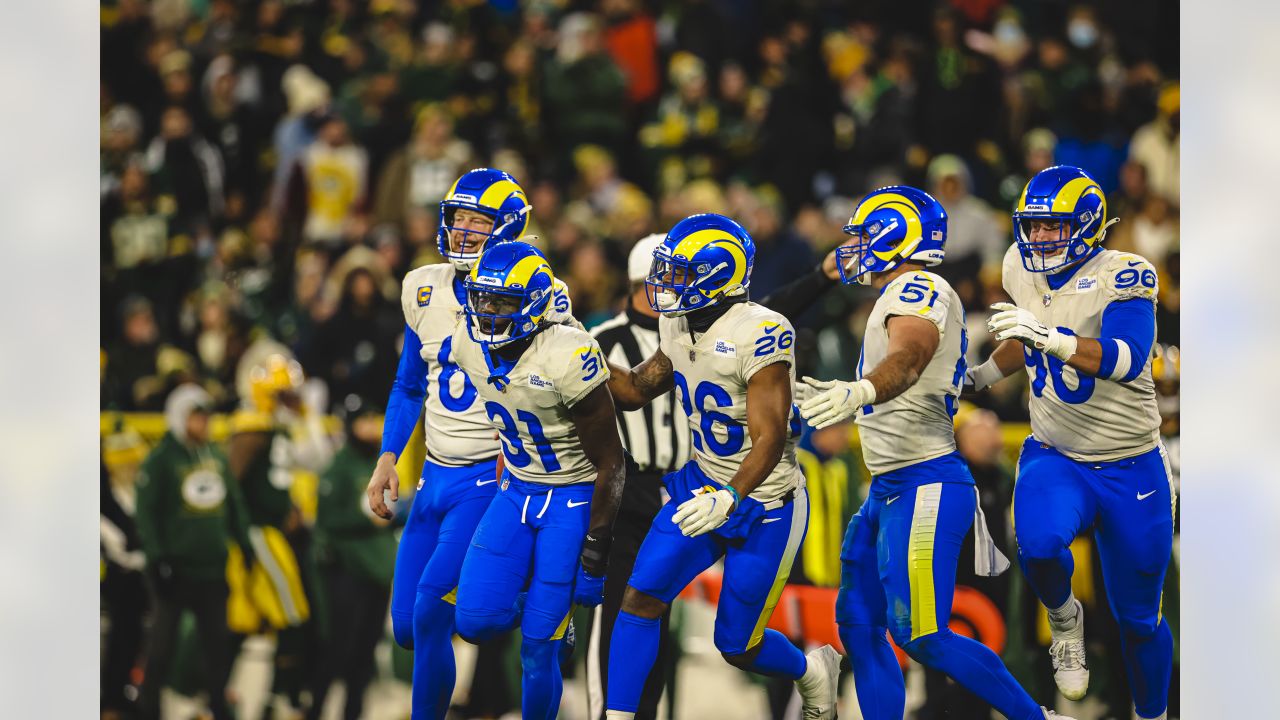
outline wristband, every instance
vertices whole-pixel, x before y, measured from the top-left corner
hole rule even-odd
[[[1004,373],[1000,369],[993,358],[988,358],[988,360],[971,370],[971,377],[973,381],[975,391],[979,391],[991,386],[1005,377]]]
[[[606,538],[598,538],[588,533],[584,539],[580,560],[584,570],[590,575],[597,577],[605,576],[607,568],[610,540]]]
[[[738,491],[731,486],[726,484],[724,487],[734,498],[734,506],[736,507],[740,502],[740,497]]]

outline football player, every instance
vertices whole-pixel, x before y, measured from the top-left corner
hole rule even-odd
[[[942,262],[947,231],[947,213],[933,197],[913,187],[892,186],[873,191],[860,203],[844,231],[858,240],[835,251],[843,282],[870,285],[881,292],[868,319],[854,382],[803,379],[812,393],[799,412],[817,429],[855,415],[860,429],[864,461],[872,477],[869,495],[848,526],[841,552],[842,573],[836,613],[841,639],[851,659],[860,709],[869,720],[900,720],[905,710],[905,683],[886,635],[886,628],[905,653],[926,666],[943,672],[1012,720],[1038,720],[1056,716],[1033,700],[989,647],[948,629],[957,563],[963,539],[976,521],[978,573],[994,576],[1009,566],[987,535],[972,475],[956,448],[952,419],[963,382],[967,344],[963,305],[946,280],[924,268]]]
[[[1048,610],[1052,637],[1050,651],[1057,687],[1070,700],[1084,697],[1088,684],[1082,607],[1070,591],[1073,561],[1069,546],[1076,536],[1092,529],[1100,558],[1108,600],[1122,632],[1122,653],[1138,718],[1165,718],[1173,655],[1172,632],[1161,614],[1162,586],[1171,553],[1176,495],[1159,433],[1160,419],[1151,371],[1158,279],[1154,267],[1140,256],[1103,249],[1101,244],[1110,223],[1102,188],[1085,172],[1077,167],[1057,166],[1042,170],[1028,183],[1012,216],[1017,240],[1004,257],[1003,286],[1013,303],[998,303],[987,325],[1001,343],[985,363],[971,370],[968,381],[980,390],[1025,367],[1030,381],[1031,436],[1023,443],[1014,495],[1014,520],[1020,563],[1035,593]]]
[[[647,283],[648,302],[660,314],[658,351],[634,369],[612,366],[609,389],[621,409],[637,409],[676,387],[691,429],[694,458],[663,480],[671,498],[655,518],[637,556],[611,639],[606,700],[607,719],[633,718],[657,652],[660,617],[679,592],[700,573],[724,557],[724,589],[717,609],[714,642],[729,664],[760,674],[795,679],[804,702],[805,718],[834,718],[839,655],[828,645],[805,655],[784,636],[764,627],[778,601],[807,528],[808,500],[794,450],[800,427],[792,402],[794,379],[794,332],[785,317],[747,300],[755,243],[736,222],[719,214],[699,214],[676,223],[656,250]]]
[[[607,386],[609,371],[596,340],[580,328],[547,321],[555,292],[555,277],[542,253],[524,242],[510,242],[486,249],[464,283],[467,292],[466,321],[451,336],[457,365],[469,377],[488,419],[501,437],[505,468],[497,494],[481,519],[462,565],[456,598],[456,630],[467,641],[479,643],[520,623],[523,676],[521,704],[524,719],[549,720],[558,714],[562,687],[559,653],[573,604],[600,605],[613,522],[623,489],[624,455]]]
[[[525,229],[531,208],[520,185],[507,173],[492,169],[477,169],[460,176],[441,203],[438,248],[446,262],[414,268],[404,279],[401,301],[406,324],[399,368],[389,396],[380,457],[367,489],[370,508],[381,517],[391,518],[385,495],[397,501],[400,487],[395,465],[425,406],[424,432],[428,451],[396,557],[391,606],[394,636],[398,644],[414,651],[413,718],[444,718],[454,689],[456,669],[452,645],[454,629],[453,595],[464,556],[480,518],[495,495],[498,443],[472,382],[456,365],[453,332],[460,324],[466,299],[463,281],[484,248],[516,239]],[[557,283],[548,316],[557,319],[571,318],[569,300],[563,284]]]

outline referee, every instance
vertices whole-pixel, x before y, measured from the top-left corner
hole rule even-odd
[[[589,718],[604,719],[610,637],[638,551],[653,521],[665,501],[662,478],[685,464],[689,460],[691,439],[685,418],[676,414],[678,405],[673,391],[656,399],[638,411],[618,412],[619,430],[629,457],[623,496],[614,524],[602,605],[596,607],[588,642],[586,662]],[[632,368],[650,357],[659,348],[658,313],[649,306],[645,285],[652,264],[653,252],[666,235],[652,234],[639,241],[631,250],[628,260],[629,294],[625,311],[591,330],[609,362]],[[821,265],[758,302],[790,318],[804,311],[826,291],[839,284],[833,252],[828,254]],[[673,656],[673,640],[669,634],[669,612],[662,617],[657,661],[644,687],[635,720],[654,720]]]

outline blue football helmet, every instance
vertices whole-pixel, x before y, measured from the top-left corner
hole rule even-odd
[[[755,249],[753,240],[741,226],[730,218],[714,213],[691,215],[676,224],[654,250],[654,258],[646,285],[646,294],[651,307],[657,312],[677,316],[716,305],[723,298],[743,294],[748,290]]]
[[[1107,221],[1105,196],[1099,184],[1081,168],[1063,165],[1045,168],[1029,181],[1012,215],[1016,241],[1024,269],[1033,272],[1050,272],[1067,267],[1086,257],[1104,239],[1107,227],[1117,220]]]
[[[495,348],[533,334],[549,310],[554,290],[554,275],[545,257],[533,246],[521,241],[509,241],[490,246],[474,264],[463,284],[467,294],[465,313],[470,338],[485,348]]]
[[[944,247],[947,235],[947,213],[941,204],[926,192],[913,187],[899,185],[877,189],[864,198],[842,231],[859,239],[856,243],[836,248],[836,263],[843,283],[869,284],[871,273],[887,272],[907,261],[917,261],[929,266],[938,265],[945,257]]]
[[[460,270],[469,270],[485,249],[493,244],[518,239],[526,228],[531,207],[522,188],[510,174],[500,170],[481,168],[468,171],[456,181],[440,204],[440,223],[437,240],[439,252]],[[477,212],[490,218],[494,224],[488,232],[454,226],[456,212],[461,209]],[[455,251],[450,238],[458,234],[459,250]]]

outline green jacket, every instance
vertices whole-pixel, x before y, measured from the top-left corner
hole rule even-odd
[[[376,456],[364,456],[349,446],[344,446],[334,457],[330,465],[319,476],[315,537],[317,558],[322,564],[337,564],[379,583],[390,585],[394,571],[397,545],[391,526],[375,524],[373,513],[367,508],[366,489],[368,480],[376,463]]]
[[[265,445],[245,466],[239,482],[251,525],[283,528],[293,507],[289,489],[293,481],[293,471],[290,465],[289,433],[277,428],[270,415],[242,410],[232,414],[231,431],[233,437],[242,433],[262,433],[265,437]]]
[[[230,479],[225,457],[211,445],[193,446],[185,444],[168,431],[143,462],[137,482],[136,523],[148,565],[163,561],[171,564],[176,574],[196,579],[216,579],[225,575],[228,542],[234,541],[244,548],[249,548],[246,514],[238,485]]]

